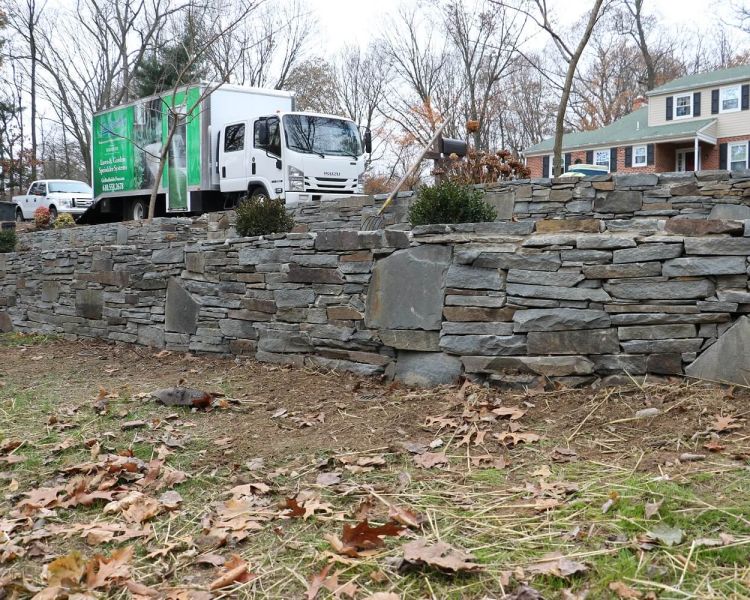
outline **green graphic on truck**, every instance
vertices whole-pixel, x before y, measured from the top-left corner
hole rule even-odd
[[[140,100],[133,104],[95,115],[93,121],[93,185],[95,198],[105,194],[149,194],[158,175],[159,159],[163,143],[168,139],[168,129],[174,116],[169,109],[173,104],[173,98],[169,95]],[[196,107],[190,115],[185,115],[185,110],[193,106],[200,97],[200,88],[192,88],[186,92],[179,92],[174,98],[175,112],[182,116],[168,149],[168,153],[159,191],[167,193],[167,206],[170,211],[184,211],[189,209],[189,186],[200,186],[201,120],[200,106]]]

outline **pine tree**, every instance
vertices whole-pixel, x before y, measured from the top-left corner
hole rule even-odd
[[[174,88],[176,83],[181,86],[199,81],[205,76],[205,65],[200,61],[195,60],[195,48],[200,45],[199,38],[201,34],[197,18],[191,12],[187,15],[182,33],[175,42],[162,45],[149,54],[141,63],[135,71],[133,80],[135,93],[140,97],[150,96]]]

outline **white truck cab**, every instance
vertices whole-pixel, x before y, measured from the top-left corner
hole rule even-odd
[[[36,208],[43,207],[49,208],[52,220],[56,219],[58,213],[69,213],[75,216],[83,214],[93,202],[93,193],[91,187],[86,183],[80,181],[59,179],[46,179],[33,182],[25,195],[14,196],[12,200],[16,205],[16,220],[33,219]]]
[[[305,112],[278,112],[273,114],[226,124],[217,132],[218,168],[215,174],[222,192],[246,192],[248,196],[281,197],[288,206],[329,197],[363,193],[363,178],[365,170],[365,152],[369,150],[369,135],[365,135],[364,142],[357,124],[343,117]]]

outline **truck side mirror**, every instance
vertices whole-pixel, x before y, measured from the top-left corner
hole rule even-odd
[[[441,137],[440,142],[440,152],[444,155],[456,154],[457,156],[462,157],[466,156],[467,152],[467,143],[462,140]]]
[[[264,148],[268,147],[270,142],[270,138],[268,124],[266,119],[257,122],[258,140],[258,146]]]
[[[369,128],[364,131],[364,148],[366,153],[371,154],[372,152],[372,136],[371,131]]]

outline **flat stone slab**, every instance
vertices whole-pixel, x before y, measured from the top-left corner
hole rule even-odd
[[[528,333],[528,353],[532,355],[539,354],[561,354],[565,355],[598,354],[619,354],[620,348],[616,329],[599,329],[594,330],[544,332],[538,331]]]
[[[503,357],[465,356],[461,359],[467,373],[495,373],[499,374],[518,373],[532,373],[551,377],[555,376],[559,377],[573,375],[586,375],[594,372],[594,362],[582,356],[555,356]]]
[[[433,387],[438,385],[451,384],[457,381],[462,371],[462,365],[459,359],[440,352],[419,352],[399,351],[398,358],[395,368],[395,379],[407,385],[422,387]]]
[[[517,355],[526,354],[526,337],[522,335],[499,336],[495,335],[443,335],[440,339],[440,349],[445,352],[460,355],[485,355],[496,356]]]
[[[559,308],[553,309],[540,309],[520,310],[516,312],[513,318],[515,332],[545,331],[555,331],[610,328],[611,318],[606,312],[598,310]]]
[[[741,233],[745,230],[742,222],[719,219],[700,219],[672,218],[667,221],[665,225],[665,230],[670,233],[689,236],[704,236],[710,234],[733,233]],[[750,207],[743,206],[742,208],[746,209],[748,216],[743,218],[750,218]],[[714,207],[713,211],[718,207]]]
[[[616,190],[595,199],[594,202],[594,211],[602,213],[613,213],[617,214],[624,213],[630,213],[641,210],[642,202],[642,193],[638,191],[634,191]]]
[[[696,237],[694,238],[685,238],[684,242],[686,254],[704,255],[718,255],[722,256],[733,255],[740,255],[745,256],[750,255],[750,238],[712,237]]]
[[[693,281],[678,281],[650,282],[640,281],[616,283],[605,283],[604,288],[614,297],[619,299],[652,300],[662,300],[704,298],[712,295],[714,291],[714,284],[707,280],[697,280]]]
[[[451,288],[476,289],[500,290],[502,286],[502,280],[498,269],[494,268],[484,268],[472,267],[461,265],[451,265],[447,272],[446,283],[446,287]]]
[[[167,287],[167,293],[165,307],[165,331],[172,332],[190,334],[195,334],[197,327],[198,315],[200,310],[200,306],[196,300],[194,300],[190,293],[183,288],[178,279],[174,278],[170,278]]]
[[[696,378],[741,385],[750,385],[750,317],[741,317],[734,325],[721,335],[715,343],[702,353],[696,360],[686,367],[686,374]]]
[[[398,349],[405,350],[431,352],[439,351],[439,341],[440,335],[438,331],[404,330],[379,330],[379,336],[384,345]]]
[[[437,245],[425,245],[398,251],[377,262],[374,268],[368,293],[365,315],[366,327],[373,329],[408,329],[439,330],[441,326],[446,275],[451,258],[451,248]]]
[[[677,258],[669,260],[664,263],[662,274],[671,277],[686,276],[719,275],[746,274],[747,260],[742,256],[703,257],[692,256],[688,257]]]
[[[674,258],[681,256],[683,248],[681,243],[655,243],[651,244],[641,244],[635,248],[627,248],[613,251],[613,263],[637,263],[641,262],[662,260]],[[682,240],[678,237],[677,242]]]
[[[551,272],[517,269],[508,270],[507,279],[508,283],[516,283],[536,285],[543,285],[567,287],[573,287],[585,278],[579,271],[565,271]]]
[[[509,296],[513,296],[533,298],[543,298],[557,300],[569,300],[603,302],[609,302],[611,299],[609,294],[604,290],[600,288],[583,288],[552,286],[532,285],[508,283],[506,287],[506,292]]]

